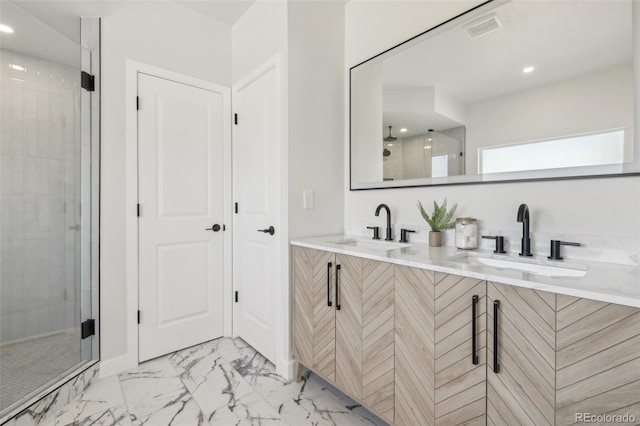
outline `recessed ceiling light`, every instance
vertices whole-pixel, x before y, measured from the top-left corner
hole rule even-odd
[[[522,72],[528,74],[526,73],[530,73],[534,71],[536,69],[532,66],[529,66],[525,67],[522,71]]]
[[[22,66],[15,64],[10,64],[9,67],[14,70],[19,71],[25,71],[25,68]]]
[[[10,27],[4,24],[0,24],[0,32],[7,33],[12,33],[14,32],[13,28]]]
[[[401,127],[400,132],[407,132],[407,129],[406,128],[402,128]]]

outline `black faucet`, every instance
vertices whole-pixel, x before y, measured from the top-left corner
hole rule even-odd
[[[391,241],[393,240],[392,236],[391,219],[391,213],[389,207],[385,204],[381,204],[376,208],[375,215],[375,216],[379,216],[380,212],[380,211],[383,207],[386,210],[387,216],[386,239],[385,237],[386,242],[387,241]]]
[[[518,256],[532,256],[531,249],[531,242],[529,234],[530,224],[529,207],[524,203],[519,206],[517,216],[517,222],[523,223],[523,235],[521,241],[521,251]]]

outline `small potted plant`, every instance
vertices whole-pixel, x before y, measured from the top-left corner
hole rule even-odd
[[[451,229],[455,227],[455,220],[453,220],[453,216],[457,207],[457,204],[453,206],[450,210],[447,210],[447,201],[446,197],[440,206],[434,200],[434,210],[431,216],[426,212],[421,202],[418,202],[418,207],[421,214],[431,228],[429,235],[429,245],[432,247],[440,247],[442,244],[442,230]]]

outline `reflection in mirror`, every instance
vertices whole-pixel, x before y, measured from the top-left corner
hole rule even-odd
[[[640,173],[638,132],[634,132],[634,87],[639,85],[640,73],[634,71],[634,47],[634,38],[640,38],[639,2],[624,0],[613,2],[600,1],[536,2],[515,0],[508,2],[489,2],[447,23],[351,69],[351,189],[493,181]]]

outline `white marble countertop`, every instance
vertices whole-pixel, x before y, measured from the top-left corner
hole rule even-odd
[[[327,251],[440,272],[453,274],[544,291],[640,308],[640,267],[598,262],[576,261],[567,262],[561,261],[550,261],[545,258],[537,257],[532,260],[523,260],[514,254],[494,255],[491,251],[477,250],[460,250],[454,247],[441,247],[435,248],[421,243],[395,244],[399,247],[388,251],[376,250],[336,243],[340,241],[351,240],[368,241],[361,237],[335,235],[292,240],[291,245]],[[463,255],[464,253],[497,259],[528,262],[557,267],[562,266],[587,271],[584,277],[554,277],[511,269],[500,269],[471,262],[466,262],[451,257]]]

